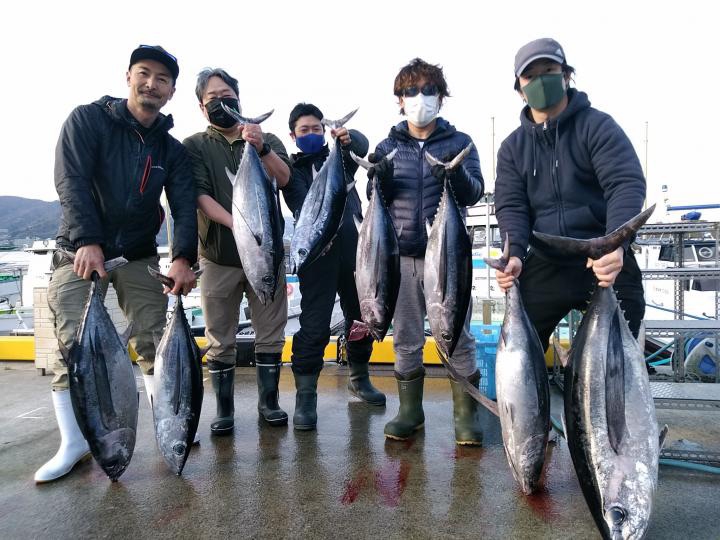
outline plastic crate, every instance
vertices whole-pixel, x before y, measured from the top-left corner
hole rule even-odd
[[[500,325],[485,325],[477,323],[471,323],[471,330],[476,340],[476,362],[481,374],[479,388],[481,392],[491,399],[496,399],[495,376],[495,363],[497,350],[497,346],[500,333]]]

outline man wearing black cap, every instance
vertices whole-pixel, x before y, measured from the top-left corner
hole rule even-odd
[[[589,300],[595,281],[602,287],[614,286],[632,332],[637,336],[645,307],[640,270],[628,243],[615,251],[596,260],[569,259],[536,242],[530,235],[532,230],[555,235],[585,239],[604,236],[640,212],[646,195],[646,182],[637,156],[630,141],[611,116],[591,107],[587,94],[568,86],[575,69],[568,65],[563,48],[553,39],[543,38],[532,41],[521,48],[515,57],[515,89],[526,103],[520,115],[521,125],[502,143],[498,156],[495,202],[497,219],[503,235],[508,235],[510,243],[510,260],[504,272],[496,271],[497,283],[507,291],[518,276],[525,307],[545,348],[557,323],[572,309],[583,309]]]
[[[57,239],[57,246],[74,254],[74,263],[57,253],[53,260],[53,272],[48,290],[48,303],[55,316],[56,336],[68,349],[73,341],[87,297],[93,272],[100,274],[102,288],[112,282],[121,308],[132,327],[131,343],[137,353],[148,394],[152,392],[152,376],[155,351],[153,335],[161,333],[166,321],[167,299],[159,282],[149,275],[147,266],[159,267],[155,238],[165,217],[159,198],[165,189],[174,220],[172,264],[168,274],[175,282],[172,294],[187,293],[195,286],[195,276],[191,269],[197,258],[197,231],[195,191],[189,159],[182,145],[167,132],[173,127],[172,117],[160,114],[161,109],[173,95],[179,70],[176,59],[161,47],[142,45],[133,51],[127,73],[128,99],[105,96],[94,103],[77,107],[64,122],[56,149],[55,183],[61,204],[62,214]],[[61,434],[61,445],[56,455],[35,473],[35,482],[49,482],[67,474],[89,451],[75,418],[69,397],[67,366],[58,359],[53,366],[52,398]],[[130,263],[108,273],[103,268],[104,261],[124,256]]]

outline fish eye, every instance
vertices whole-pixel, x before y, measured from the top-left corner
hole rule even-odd
[[[184,455],[186,447],[184,443],[180,442],[179,442],[174,445],[173,444],[172,450],[176,455],[180,456]]]
[[[611,519],[612,523],[616,526],[621,525],[625,521],[626,517],[626,512],[621,508],[616,506],[612,506],[607,512],[608,517]]]
[[[262,279],[263,283],[268,284],[272,284],[273,280],[273,276],[269,275],[265,275]]]
[[[441,335],[442,339],[446,341],[451,341],[452,337],[448,332],[442,332]]]
[[[303,256],[307,256],[307,250],[303,248],[302,248],[298,250],[299,255]]]

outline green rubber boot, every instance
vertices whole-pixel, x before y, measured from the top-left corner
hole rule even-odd
[[[273,426],[282,426],[287,424],[288,420],[288,416],[286,412],[281,409],[278,402],[279,394],[278,387],[282,362],[280,353],[256,353],[256,362],[258,393],[258,410],[262,418],[269,424]]]
[[[208,369],[213,387],[216,397],[216,415],[211,424],[211,434],[216,435],[227,435],[231,434],[234,428],[234,392],[235,366],[230,365],[220,362],[208,361]]]
[[[425,371],[422,367],[404,377],[396,372],[395,375],[398,382],[398,386],[400,403],[399,411],[395,418],[386,424],[384,431],[386,437],[391,439],[400,440],[406,440],[417,430],[421,429],[424,425],[424,412],[422,408],[423,390]]]
[[[450,381],[453,398],[453,408],[455,432],[455,437],[457,445],[473,445],[478,446],[482,445],[483,434],[480,425],[479,413],[481,405],[471,396],[464,390],[460,382],[454,381],[451,377]],[[467,379],[474,387],[479,388],[480,374],[479,370],[474,374]]]
[[[300,375],[294,372],[296,388],[296,403],[293,418],[294,429],[304,431],[316,429],[317,419],[317,384],[320,373]]]

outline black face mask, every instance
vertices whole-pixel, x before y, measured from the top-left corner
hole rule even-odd
[[[237,124],[237,120],[223,110],[221,104],[223,103],[228,107],[240,112],[239,100],[234,98],[226,97],[221,98],[213,98],[205,104],[205,108],[208,114],[209,121],[214,125],[221,128],[229,128]]]

